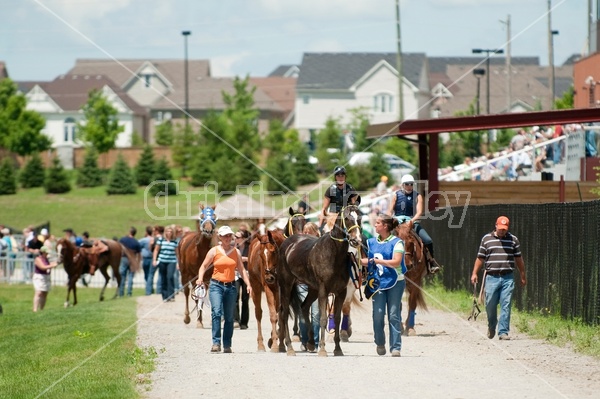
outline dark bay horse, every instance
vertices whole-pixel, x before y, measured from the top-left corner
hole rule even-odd
[[[77,304],[76,288],[76,284],[81,275],[89,272],[88,254],[90,250],[87,248],[80,248],[75,246],[72,242],[64,238],[62,238],[57,241],[58,264],[63,264],[64,268],[68,275],[68,290],[66,300],[64,304],[65,308],[70,305],[70,293],[73,292],[73,306]]]
[[[215,231],[217,217],[214,211],[215,207],[205,207],[200,203],[201,214],[197,222],[197,232],[192,232],[188,233],[182,237],[176,249],[176,254],[178,261],[181,277],[181,283],[183,288],[185,300],[184,323],[189,324],[191,320],[190,318],[189,303],[190,293],[193,288],[198,277],[199,269],[210,248],[216,245],[217,239]],[[202,315],[202,309],[196,300],[197,310],[197,328],[203,328]],[[209,284],[213,268],[209,268],[203,277],[206,288]]]
[[[124,249],[121,243],[117,241],[109,239],[103,239],[102,241],[107,245],[108,251],[97,253],[96,248],[92,248],[89,252],[88,257],[90,268],[94,268],[96,270],[100,270],[105,279],[105,283],[100,294],[100,301],[104,301],[104,292],[111,278],[108,273],[108,266],[112,267],[114,277],[117,281],[117,289],[116,287],[114,298],[118,297],[118,288],[121,282],[121,276],[119,270],[121,259]],[[130,264],[134,264],[134,260],[130,258]],[[126,252],[124,253],[129,257],[130,253]]]
[[[325,347],[325,334],[327,323],[327,301],[329,293],[334,293],[334,320],[336,325],[334,339],[335,344],[334,355],[339,357],[343,355],[340,345],[340,334],[339,330],[342,306],[345,298],[350,274],[348,263],[348,250],[350,245],[355,248],[361,246],[361,229],[359,223],[360,212],[357,206],[351,205],[342,209],[331,232],[325,234],[318,238],[310,235],[294,235],[286,239],[281,246],[277,276],[280,289],[279,324],[279,352],[286,352],[286,345],[288,355],[296,355],[291,343],[288,326],[291,305],[295,313],[301,310],[305,320],[309,320],[309,309],[312,302],[318,298],[321,315],[320,323],[321,327],[321,336],[319,342],[319,356],[328,356]],[[300,281],[308,285],[308,293],[306,299],[301,304],[297,293],[296,286]],[[309,339],[308,350],[314,350],[314,338],[312,329],[308,328]]]
[[[408,221],[399,225],[396,230],[399,238],[404,241],[405,249],[405,263],[407,270],[405,276],[406,284],[406,288],[408,292],[408,304],[409,308],[408,315],[405,322],[405,334],[411,336],[416,335],[415,327],[415,318],[417,306],[426,311],[427,307],[422,290],[423,279],[427,274],[427,263],[424,246],[418,235],[414,230],[412,221]]]

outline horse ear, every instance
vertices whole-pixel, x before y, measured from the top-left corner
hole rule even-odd
[[[200,202],[198,203],[199,207],[200,210],[204,210],[204,205]]]
[[[289,207],[289,215],[292,216],[294,215],[294,211],[292,207]]]
[[[212,207],[213,210],[216,210],[217,206],[217,204],[214,204]]]
[[[361,196],[359,195],[357,195],[357,197],[355,201],[355,205],[359,206],[361,202]]]

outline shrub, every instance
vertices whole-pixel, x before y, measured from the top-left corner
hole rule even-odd
[[[103,182],[103,178],[102,171],[98,167],[97,163],[98,155],[94,147],[89,147],[86,152],[84,163],[81,169],[78,171],[76,184],[80,187],[94,187],[101,186]]]
[[[17,184],[15,172],[11,159],[8,157],[6,157],[0,166],[0,195],[16,194],[17,188]]]
[[[136,166],[135,173],[136,181],[139,186],[146,186],[152,182],[156,167],[152,147],[146,144]]]
[[[165,184],[154,184],[149,192],[154,196],[159,195],[177,195],[177,186],[174,181],[168,164],[165,158],[163,158],[157,162],[155,174],[152,181],[170,181]]]
[[[38,153],[34,153],[21,172],[19,176],[19,180],[22,188],[28,188],[41,187],[44,185],[45,173],[45,169],[41,159]]]
[[[136,190],[136,187],[134,178],[130,168],[126,163],[121,154],[120,153],[110,172],[107,187],[107,194],[111,195],[118,194],[135,194]]]
[[[64,169],[58,157],[54,157],[52,161],[52,165],[47,171],[44,183],[44,187],[47,194],[57,194],[69,192],[71,189],[71,185],[67,173]]]

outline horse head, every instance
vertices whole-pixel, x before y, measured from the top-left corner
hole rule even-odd
[[[360,225],[360,217],[361,213],[357,205],[348,205],[342,209],[342,212],[338,216],[334,225],[331,231],[331,238],[338,241],[348,241],[350,245],[355,248],[361,246],[362,238],[362,231]]]
[[[267,231],[265,226],[261,225],[257,236],[258,242],[261,247],[259,254],[261,262],[264,267],[264,278],[266,283],[270,285],[275,284],[277,280],[277,271],[276,269],[278,261],[279,246],[274,237],[276,233],[269,231]]]
[[[411,270],[421,259],[422,255],[422,247],[418,238],[413,229],[414,224],[410,218],[402,222],[397,228],[398,236],[404,241],[405,249],[405,263],[407,270]]]
[[[289,211],[289,218],[284,231],[284,237],[288,237],[294,234],[302,234],[306,221],[304,213],[299,213],[295,212],[290,206]]]
[[[72,260],[73,258],[74,246],[68,239],[62,238],[57,241],[56,251],[58,255],[57,264],[63,264],[66,259]]]
[[[212,207],[206,207],[202,204],[199,204],[200,208],[199,224],[200,230],[205,237],[211,238],[216,227],[216,223],[218,219],[216,213],[215,214],[216,204]]]

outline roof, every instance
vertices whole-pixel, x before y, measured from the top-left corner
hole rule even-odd
[[[297,84],[297,89],[324,90],[347,90],[359,80],[379,62],[384,59],[391,67],[396,68],[396,53],[305,53],[300,68],[301,72]],[[403,77],[411,82],[414,86],[419,87],[422,80],[426,57],[424,53],[404,53],[402,60]]]
[[[268,76],[269,77],[295,77],[298,73],[298,65],[294,64],[289,64],[287,65],[281,65],[275,68]]]
[[[63,111],[75,111],[79,110],[87,103],[89,96],[89,92],[94,89],[100,89],[107,86],[115,93],[134,114],[142,115],[146,113],[145,109],[141,107],[113,82],[113,81],[102,75],[62,75],[50,82],[36,82],[42,88]],[[18,86],[25,88],[31,86],[34,82],[23,82]]]
[[[254,85],[275,102],[285,112],[284,119],[294,110],[296,92],[295,87],[297,80],[296,78],[275,76],[274,77],[256,78],[250,78],[250,84]]]
[[[217,212],[219,220],[244,219],[260,219],[258,218],[270,219],[280,217],[282,213],[264,205],[244,194],[239,193],[217,203],[218,212]]]
[[[479,64],[483,68],[487,63],[486,58],[482,57],[427,57],[429,68],[429,73],[445,73],[448,65],[464,65],[473,67]],[[511,65],[515,66],[526,65],[531,65],[540,66],[539,57],[511,57]],[[498,65],[506,65],[506,58],[495,55],[490,57],[489,62],[491,66]]]

